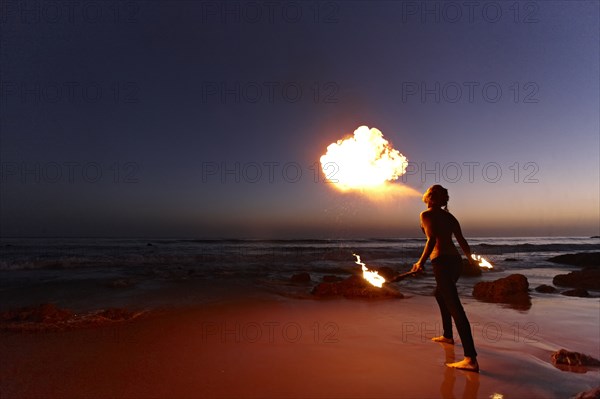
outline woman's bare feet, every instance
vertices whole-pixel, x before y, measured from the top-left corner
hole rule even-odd
[[[437,342],[449,344],[453,345],[454,343],[454,342],[453,338],[447,338],[443,336],[441,336],[437,337],[431,338],[432,341]]]
[[[479,366],[477,360],[474,358],[466,357],[461,361],[453,363],[447,363],[446,366],[453,368],[464,370],[468,371],[479,372]]]

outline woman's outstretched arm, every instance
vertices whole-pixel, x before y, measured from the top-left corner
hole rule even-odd
[[[469,261],[471,260],[471,252],[470,247],[463,235],[461,229],[459,222],[455,218],[455,226],[453,230],[453,233],[457,240],[463,252]]]

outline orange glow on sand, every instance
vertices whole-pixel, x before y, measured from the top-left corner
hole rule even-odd
[[[373,285],[377,287],[381,288],[386,281],[384,277],[380,276],[377,271],[371,271],[366,267],[365,263],[361,262],[360,256],[356,254],[352,254],[358,259],[354,263],[361,265],[363,273],[363,278]]]
[[[354,131],[353,136],[343,139],[329,145],[326,153],[320,159],[322,170],[328,182],[332,183],[334,187],[343,192],[356,191],[367,194],[376,199],[392,195],[420,195],[416,190],[398,183],[391,184],[405,173],[408,162],[407,158],[395,149],[391,145],[383,136],[382,132],[375,128],[370,129],[366,126],[361,126]]]

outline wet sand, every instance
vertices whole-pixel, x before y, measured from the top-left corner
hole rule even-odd
[[[134,397],[173,398],[264,398],[473,398],[477,397],[536,398],[565,398],[596,386],[600,380],[598,368],[579,373],[561,371],[550,364],[550,352],[563,348],[598,356],[598,319],[592,315],[598,300],[577,298],[535,299],[531,310],[522,312],[465,298],[465,308],[471,320],[481,368],[480,374],[446,368],[443,363],[462,359],[462,345],[450,346],[431,342],[429,338],[439,334],[439,317],[433,296],[414,295],[400,300],[305,300],[271,297],[239,298],[201,306],[158,310],[141,319],[103,327],[60,332],[0,333],[0,397],[5,398],[80,398]]]

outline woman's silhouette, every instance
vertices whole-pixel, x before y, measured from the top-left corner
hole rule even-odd
[[[433,185],[424,193],[423,200],[427,205],[428,209],[420,214],[421,227],[427,237],[427,241],[421,257],[414,265],[411,271],[421,271],[428,258],[431,258],[432,267],[436,281],[435,297],[440,309],[443,327],[443,336],[432,338],[433,341],[449,344],[454,344],[452,327],[453,318],[464,349],[464,357],[463,361],[445,364],[449,367],[478,372],[479,368],[470,325],[458,296],[456,284],[461,272],[462,264],[462,259],[452,240],[453,234],[467,258],[471,261],[471,253],[469,245],[463,236],[458,220],[448,211],[447,205],[449,198],[448,191],[440,185]]]

